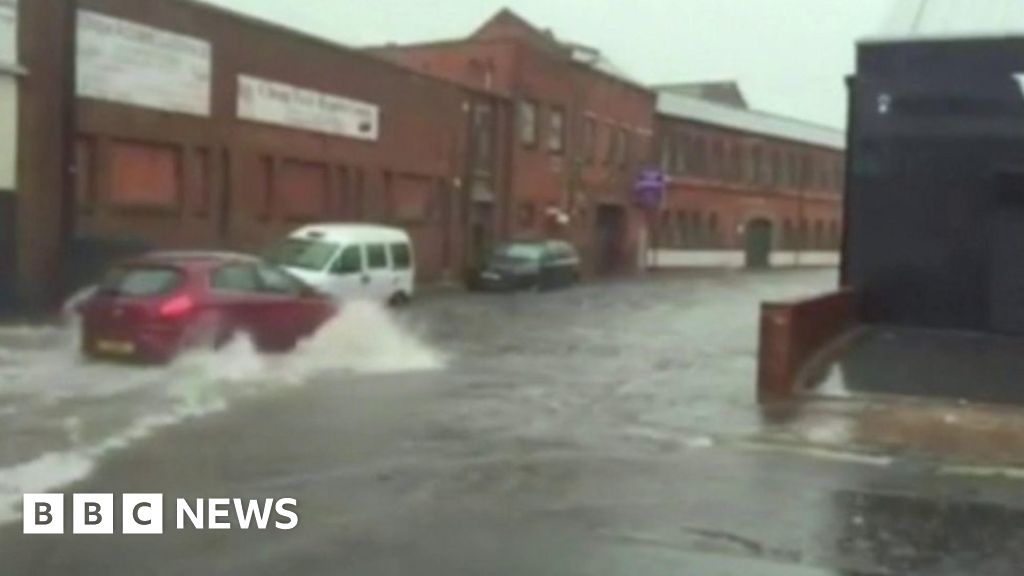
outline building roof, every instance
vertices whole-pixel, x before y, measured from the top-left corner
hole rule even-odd
[[[762,112],[737,108],[663,90],[658,92],[657,112],[662,115],[734,130],[741,132],[760,135],[839,150],[845,149],[845,133],[840,130],[803,121]]]
[[[895,3],[887,21],[879,34],[861,40],[868,43],[929,40],[1015,37],[1024,36],[1024,0],[900,0]]]
[[[724,81],[676,83],[660,85],[653,87],[659,91],[664,91],[697,98],[733,107],[745,109],[749,108],[748,104],[738,83],[732,79]]]

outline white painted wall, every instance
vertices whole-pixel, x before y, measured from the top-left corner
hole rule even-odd
[[[18,111],[17,107],[18,85],[15,72],[18,68],[18,59],[16,51],[18,14],[18,0],[0,0],[0,190],[14,190],[16,181],[15,166],[16,168],[17,125]]]
[[[0,73],[0,190],[15,190],[16,176],[15,172],[17,155],[16,151],[17,135],[17,98],[18,94],[16,77]]]
[[[714,268],[733,269],[746,267],[746,253],[741,250],[662,250],[652,250],[648,261],[652,268],[662,269],[683,268]],[[831,251],[810,251],[806,252],[771,252],[769,264],[773,267],[815,267],[838,266],[840,262],[840,253]]]

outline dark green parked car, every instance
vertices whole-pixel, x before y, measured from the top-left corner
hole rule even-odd
[[[567,242],[558,240],[539,240],[537,241],[515,241],[502,244],[496,247],[483,267],[471,275],[469,288],[486,291],[510,291],[526,289],[551,289],[569,286],[579,281],[580,275],[580,260],[577,252],[573,246]]]

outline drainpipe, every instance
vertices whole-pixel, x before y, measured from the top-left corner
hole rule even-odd
[[[75,160],[77,128],[77,104],[76,89],[77,67],[77,38],[78,0],[52,0],[66,6],[68,11],[64,16],[62,35],[65,39],[63,61],[62,80],[61,132],[63,139],[60,152],[62,169],[61,196],[59,222],[59,284],[57,289],[61,299],[71,287],[71,263],[69,259],[72,253],[74,239],[76,200],[76,172]]]

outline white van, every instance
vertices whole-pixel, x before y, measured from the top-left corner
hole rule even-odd
[[[396,304],[406,303],[414,295],[415,269],[413,248],[409,235],[402,229],[367,224],[326,223],[306,226],[295,231],[267,252],[267,259],[283,267],[318,290],[341,299],[367,299]]]

